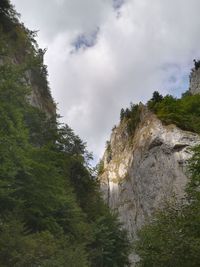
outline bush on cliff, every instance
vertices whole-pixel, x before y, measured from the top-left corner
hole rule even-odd
[[[172,97],[174,96],[168,95],[159,99],[159,101],[152,98],[147,104],[150,110],[152,110],[164,124],[174,124],[181,128],[181,129],[191,131],[198,133],[200,133],[200,95],[191,95],[187,93],[186,93],[179,99]]]

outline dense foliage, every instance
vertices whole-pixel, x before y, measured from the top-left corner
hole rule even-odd
[[[139,239],[136,244],[136,250],[141,257],[141,261],[137,266],[144,267],[164,267],[168,266],[185,267],[198,267],[200,260],[200,186],[200,146],[197,146],[194,150],[194,155],[191,160],[189,166],[189,170],[191,175],[191,179],[186,190],[187,199],[181,202],[176,200],[167,204],[165,208],[157,213],[151,222],[144,227],[139,233]]]
[[[194,69],[197,70],[200,68],[200,60],[197,60],[197,62],[194,58],[193,63],[194,61]]]
[[[18,22],[17,16],[9,1],[5,0],[0,2],[0,61],[4,63],[0,65],[0,203],[0,266],[21,267],[36,266],[97,267],[122,267],[128,265],[128,257],[130,246],[126,233],[122,228],[115,215],[111,214],[108,208],[102,201],[98,183],[92,174],[88,162],[89,155],[83,142],[67,125],[60,125],[56,117],[47,117],[45,113],[29,105],[27,100],[31,90],[27,82],[27,73],[31,70],[33,81],[50,97],[48,85],[46,67],[42,65],[41,53],[33,38],[33,34]]]
[[[135,131],[138,124],[139,124],[140,120],[140,109],[139,105],[130,103],[130,108],[126,108],[125,111],[122,107],[120,114],[120,121],[126,121],[128,134],[131,136]]]
[[[171,123],[175,124],[182,129],[200,133],[200,95],[192,95],[191,96],[189,92],[187,92],[179,99],[173,97],[173,96],[169,95],[162,97],[158,92],[154,92],[153,97],[148,103],[148,107],[157,115],[160,120],[166,124],[171,124]]]

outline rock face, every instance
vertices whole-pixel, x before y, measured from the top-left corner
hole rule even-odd
[[[181,130],[174,125],[165,126],[155,115],[148,111],[145,106],[140,105],[140,122],[133,136],[130,137],[127,132],[127,124],[123,122],[113,130],[108,146],[103,158],[104,169],[100,177],[102,191],[105,199],[111,208],[118,211],[120,220],[125,226],[131,238],[135,240],[137,231],[151,215],[165,200],[170,198],[175,194],[181,197],[184,193],[184,188],[187,181],[186,170],[185,166],[187,161],[191,156],[190,148],[200,142],[200,138],[197,134]],[[133,267],[136,260],[137,262],[137,257],[132,255],[132,259]]]
[[[27,71],[26,76],[26,80],[27,84],[31,87],[31,92],[29,96],[28,95],[28,100],[31,105],[38,108],[42,111],[46,113],[47,117],[49,117],[49,118],[56,115],[56,106],[51,95],[50,91],[48,91],[48,88],[43,88],[40,86],[38,84],[33,78],[32,72],[31,71]]]
[[[190,75],[190,87],[189,89],[190,93],[194,95],[195,94],[200,94],[200,68],[196,69],[197,70],[193,69]]]
[[[39,85],[38,81],[34,77],[33,73],[31,70],[27,70],[25,74],[24,81],[30,88],[31,89],[30,94],[27,99],[30,104],[35,107],[46,113],[47,117],[50,118],[56,115],[56,106],[50,91],[49,87],[44,87],[40,85]],[[1,66],[7,62],[11,63],[15,65],[19,65],[23,63],[24,62],[20,62],[14,57],[7,57],[6,60],[4,56],[0,56],[0,66]]]

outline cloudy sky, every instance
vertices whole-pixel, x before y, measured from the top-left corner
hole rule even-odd
[[[118,0],[11,0],[18,12],[22,14],[21,19],[30,30],[39,30],[37,40],[42,48],[48,48],[45,58],[45,62],[48,66],[50,84],[53,96],[58,105],[58,111],[63,117],[63,121],[69,124],[82,139],[87,141],[89,150],[93,152],[96,159],[102,155],[106,141],[109,137],[113,125],[118,123],[120,108],[129,106],[129,102],[147,101],[151,96],[153,91],[158,90],[164,94],[169,93],[179,97],[188,87],[188,77],[192,64],[192,59],[200,57],[200,18],[199,14],[200,0]]]

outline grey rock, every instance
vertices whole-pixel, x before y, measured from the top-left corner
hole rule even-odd
[[[189,89],[190,93],[194,95],[195,94],[200,94],[200,68],[196,69],[198,70],[193,69],[190,75],[190,87]]]
[[[104,171],[100,177],[101,187],[105,201],[108,203],[111,209],[118,211],[120,220],[128,231],[130,238],[134,240],[137,238],[137,232],[151,216],[154,211],[161,206],[167,200],[176,195],[180,198],[184,197],[184,188],[188,180],[186,169],[187,160],[192,156],[191,148],[200,142],[200,138],[197,134],[182,130],[174,125],[165,126],[155,115],[150,112],[143,105],[141,113],[141,121],[136,130],[134,136],[129,137],[127,131],[126,123],[123,122],[113,130],[110,141],[110,148],[112,155],[112,159],[107,162],[108,151],[106,151],[103,158],[104,164]],[[133,253],[130,257],[132,262],[133,267],[138,260],[138,256]]]
[[[53,99],[45,87],[45,92],[46,91],[44,94],[44,88],[40,88],[34,80],[32,76],[32,72],[31,71],[27,71],[26,74],[25,81],[27,84],[31,89],[31,91],[27,98],[28,102],[33,106],[40,109],[42,111],[46,113],[47,117],[49,117],[49,118],[55,115],[56,113],[56,107],[54,102]]]

